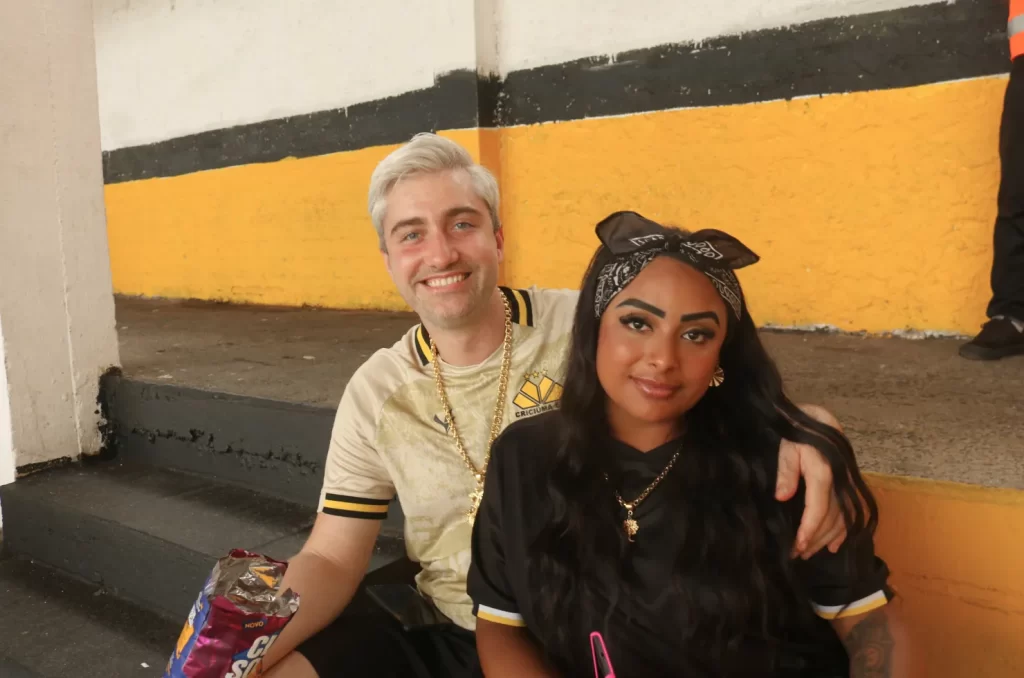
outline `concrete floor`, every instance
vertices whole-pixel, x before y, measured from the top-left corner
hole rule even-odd
[[[959,341],[942,339],[911,340],[810,333],[764,333],[764,341],[779,364],[794,400],[825,405],[843,421],[865,470],[1024,490],[1024,357],[989,363],[970,362],[957,357]],[[202,303],[118,299],[117,317],[124,374],[138,379],[316,405],[335,407],[352,372],[378,348],[391,345],[417,320],[410,314],[267,308]]]
[[[417,320],[414,315],[402,313],[374,313],[184,302],[150,301],[118,298],[116,310],[122,364],[125,374],[133,378],[272,399],[335,407],[352,373],[378,348],[393,344]]]

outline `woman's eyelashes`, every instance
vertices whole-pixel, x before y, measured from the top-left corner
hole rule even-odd
[[[702,327],[689,329],[683,332],[682,337],[686,340],[698,344],[703,344],[713,339],[716,335],[714,330]]]
[[[690,327],[681,332],[680,337],[685,340],[693,343],[702,344],[713,339],[717,335],[713,329],[705,327]],[[628,314],[620,318],[620,323],[629,330],[640,333],[649,331],[653,329],[651,322],[648,318],[638,314]]]
[[[629,314],[619,319],[621,324],[631,330],[637,332],[642,332],[651,329],[651,326],[647,319],[637,314]]]

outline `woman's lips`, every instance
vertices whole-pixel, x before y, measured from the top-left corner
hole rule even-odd
[[[645,396],[652,399],[657,399],[661,400],[671,398],[681,387],[680,385],[636,377],[631,377],[637,389]]]

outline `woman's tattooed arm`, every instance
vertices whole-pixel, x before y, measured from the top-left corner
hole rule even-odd
[[[847,650],[850,662],[850,678],[903,678],[908,675],[908,650],[900,621],[895,616],[895,605],[889,604],[866,614],[848,618],[834,620],[832,624]]]
[[[850,678],[889,678],[893,675],[892,670],[894,642],[885,608],[883,607],[869,613],[842,639],[847,649],[850,660]]]

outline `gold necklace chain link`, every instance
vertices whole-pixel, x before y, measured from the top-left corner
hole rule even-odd
[[[623,528],[630,542],[634,542],[634,537],[639,530],[639,525],[633,515],[634,511],[664,479],[674,466],[680,454],[681,450],[677,450],[673,455],[665,467],[652,483],[648,485],[640,495],[631,502],[625,502],[617,490],[615,492],[616,499],[619,504],[627,513],[626,518],[623,522]],[[605,473],[605,480],[608,481],[608,475]]]
[[[501,293],[504,309],[504,333],[502,349],[502,362],[499,376],[498,391],[482,469],[478,469],[466,451],[455,421],[445,387],[440,365],[440,358],[435,342],[431,339],[430,346],[433,362],[433,371],[437,393],[442,405],[446,427],[462,460],[473,475],[477,486],[475,491],[470,494],[471,507],[468,513],[470,520],[474,519],[483,495],[483,487],[493,443],[500,432],[503,419],[511,361],[512,335],[512,322],[511,307],[506,296]]]
[[[680,453],[677,450],[673,455],[669,462],[659,475],[655,479],[638,497],[631,502],[625,502],[620,495],[618,491],[614,492],[620,506],[628,510],[637,508],[660,483],[665,478],[676,462]]]

